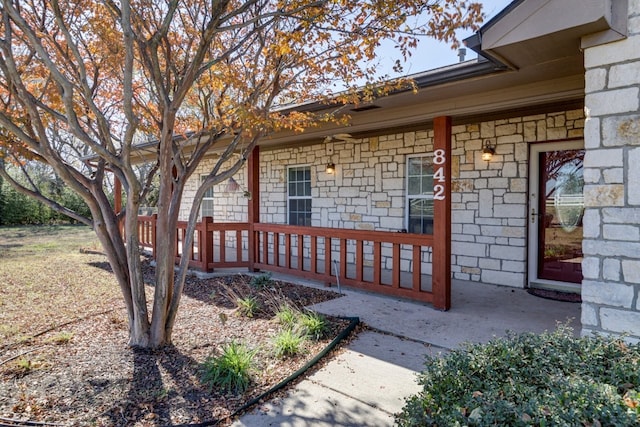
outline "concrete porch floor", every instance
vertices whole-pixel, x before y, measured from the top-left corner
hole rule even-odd
[[[540,332],[554,329],[558,323],[567,323],[575,329],[576,334],[580,333],[581,304],[577,303],[560,302],[531,295],[526,290],[466,281],[452,280],[452,308],[446,312],[433,309],[431,305],[368,293],[343,289],[344,296],[340,298],[316,305],[310,308],[325,314],[340,316],[356,316],[369,326],[380,331],[447,349],[457,348],[464,342],[485,342],[496,336],[505,336],[507,331],[520,332]]]

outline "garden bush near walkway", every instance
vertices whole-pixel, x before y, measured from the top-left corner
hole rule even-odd
[[[503,339],[496,339],[486,344],[471,344],[462,349],[453,351],[442,358],[428,356],[425,369],[419,379],[424,391],[409,399],[404,409],[395,419],[400,426],[579,426],[640,426],[640,344],[630,344],[620,339],[599,337],[574,338],[570,328],[562,326],[552,333],[511,335]]]

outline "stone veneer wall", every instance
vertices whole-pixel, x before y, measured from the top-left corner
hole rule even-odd
[[[640,49],[640,0],[629,0],[628,39],[591,48],[585,50],[586,85],[585,109],[587,113],[585,133],[586,156],[585,161],[585,197],[584,238],[583,246],[585,257],[583,262],[582,315],[583,334],[598,332],[613,334],[628,333],[630,341],[640,341]]]
[[[239,184],[240,188],[235,191],[229,191],[228,185],[228,181],[217,184],[213,186],[213,191],[215,199],[215,214],[213,218],[214,222],[244,222],[248,221],[248,215],[247,200],[244,196],[242,191],[246,189],[247,175],[246,166],[232,178]],[[198,172],[193,175],[186,185],[185,188],[179,216],[181,220],[187,220],[189,216],[191,206],[191,202],[195,196],[202,175],[206,175],[217,164],[217,158],[208,158],[203,160],[199,168]]]
[[[527,255],[527,208],[529,143],[583,137],[583,109],[453,126],[452,133],[452,271],[454,278],[523,288],[526,283]],[[405,171],[407,156],[431,154],[433,145],[433,130],[425,129],[346,142],[340,141],[284,149],[264,150],[260,153],[261,223],[286,223],[287,196],[286,173],[288,166],[310,165],[312,173],[312,226],[368,230],[399,231],[405,228]],[[222,217],[215,222],[246,217],[246,199],[231,201],[220,198]],[[489,164],[480,159],[485,139],[496,145],[496,154]],[[325,166],[330,160],[336,164],[336,173],[332,175],[325,173]],[[423,258],[423,272],[431,272],[430,258]],[[409,251],[402,261],[405,269],[412,260]],[[246,169],[235,180],[245,184]],[[196,190],[190,187],[185,199]]]

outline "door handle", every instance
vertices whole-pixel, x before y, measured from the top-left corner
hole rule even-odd
[[[532,224],[536,222],[535,221],[536,217],[542,216],[541,215],[540,213],[536,213],[534,208],[532,208],[531,213],[531,222]]]

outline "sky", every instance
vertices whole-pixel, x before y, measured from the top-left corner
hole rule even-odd
[[[419,44],[417,50],[408,60],[404,65],[403,75],[408,75],[452,64],[459,62],[458,51],[453,49],[447,44],[430,39],[423,39]],[[496,15],[509,4],[512,0],[479,0],[482,4],[486,22]],[[383,47],[380,55],[382,66],[386,68],[384,61],[385,53],[386,49],[393,49],[393,46]],[[473,31],[458,32],[458,37],[462,40],[472,35]],[[466,60],[474,59],[478,56],[468,48],[467,51]],[[384,70],[391,76],[397,75],[390,70]]]

